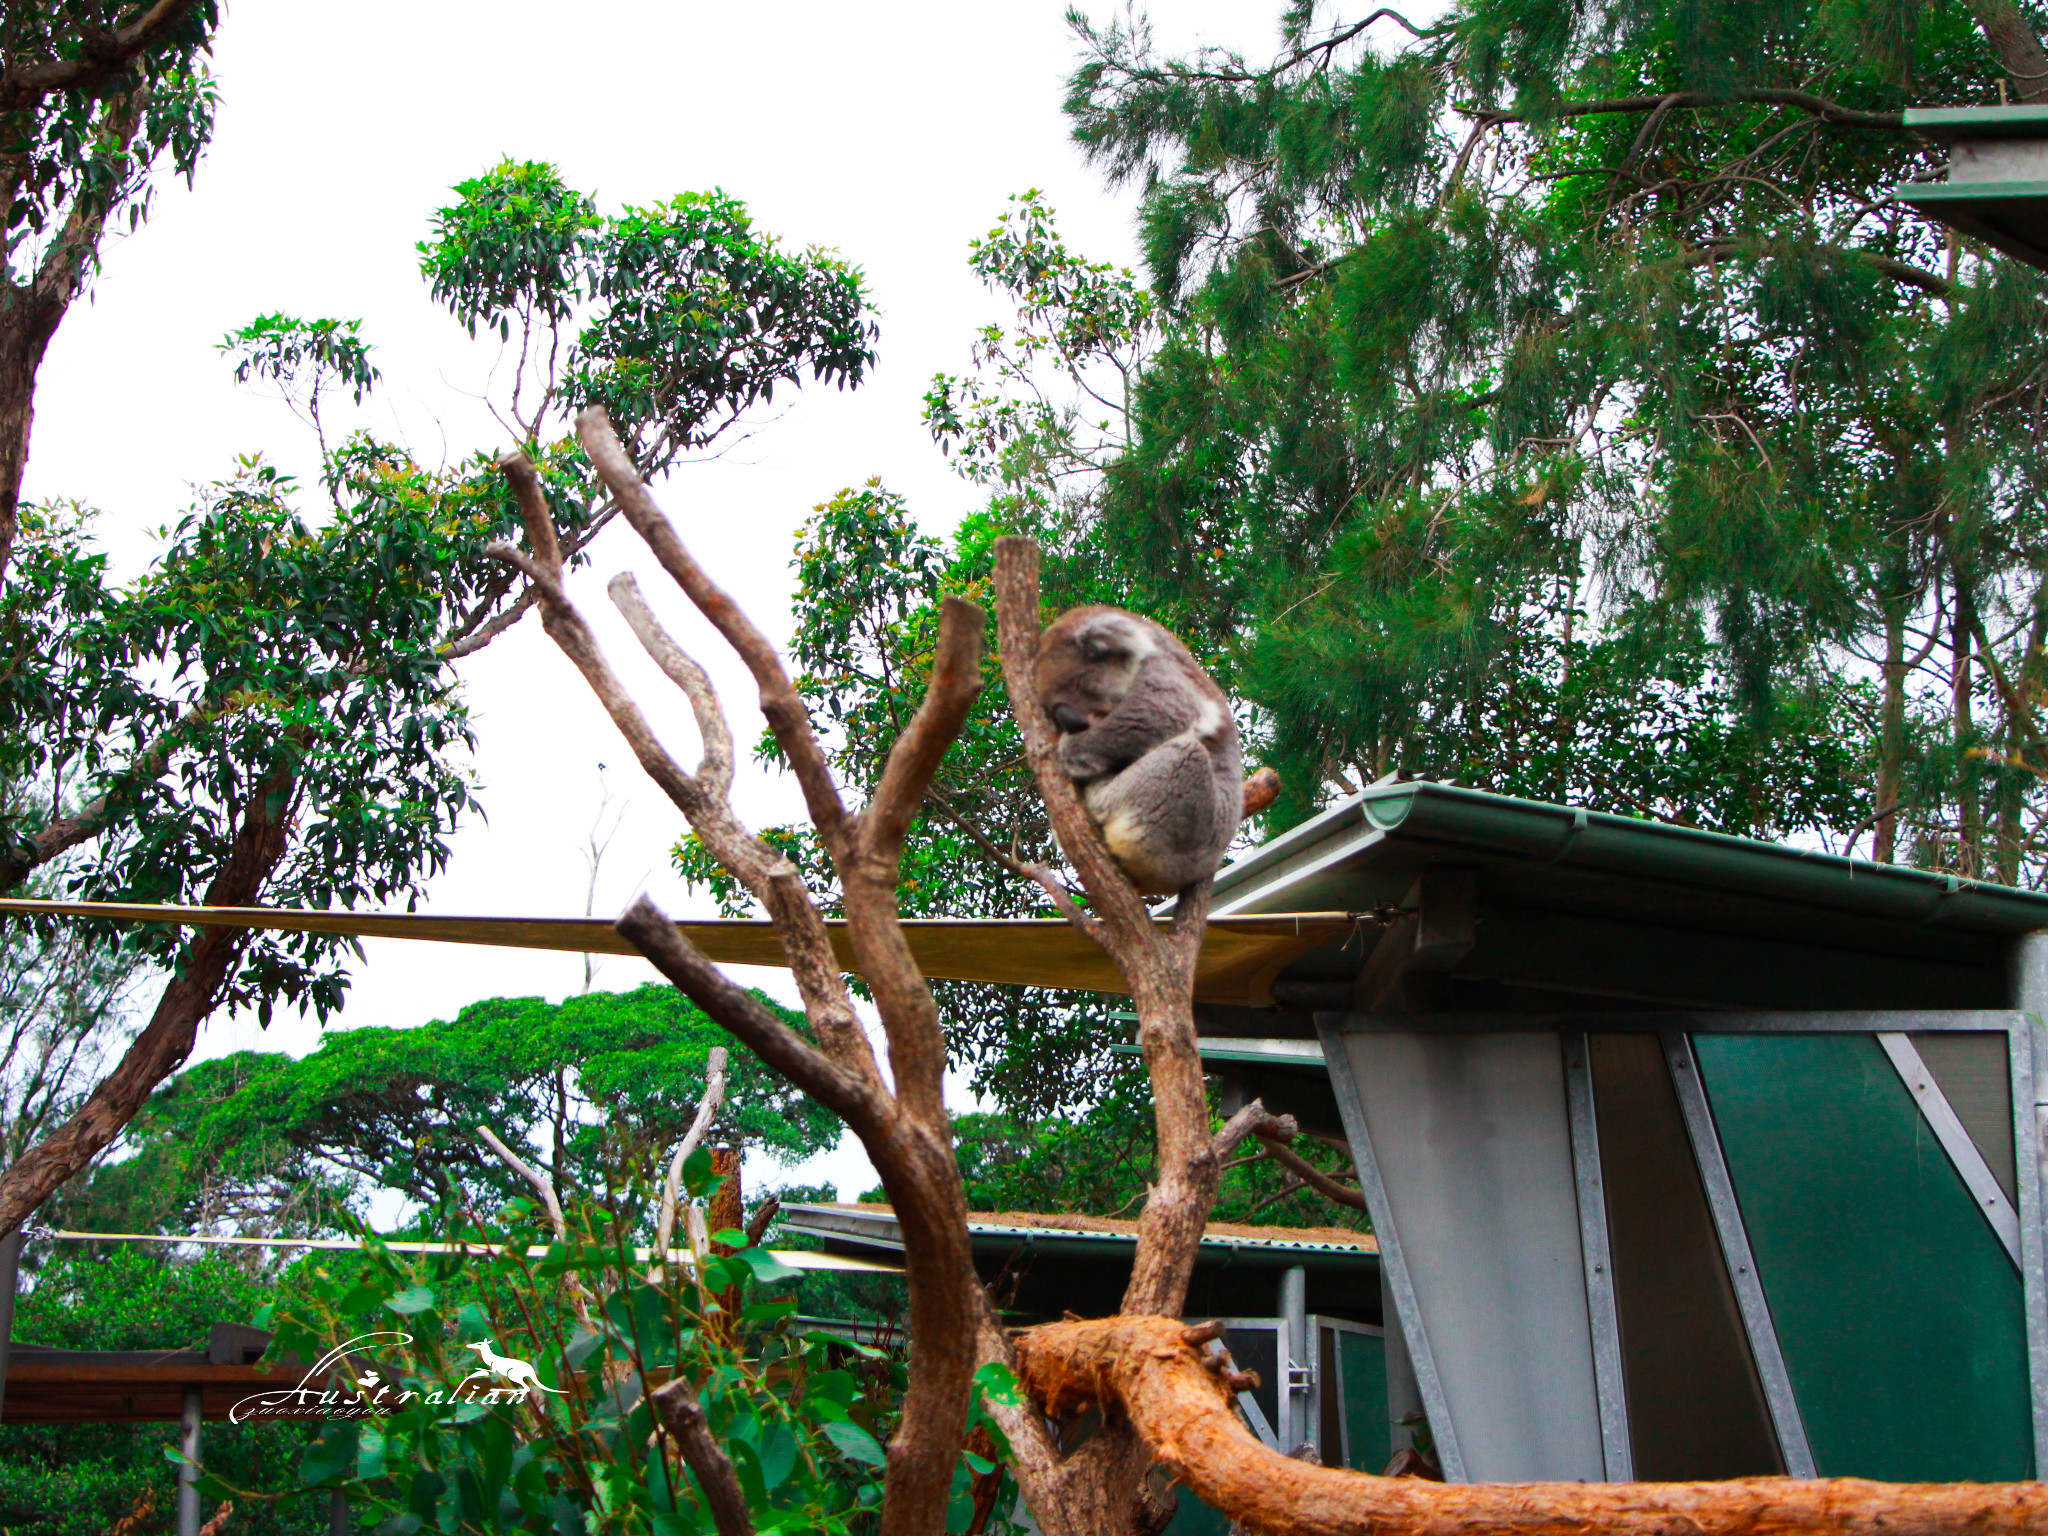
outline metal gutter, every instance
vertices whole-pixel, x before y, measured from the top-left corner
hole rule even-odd
[[[1451,855],[1573,867],[1626,879],[1648,880],[1818,907],[1858,916],[2006,937],[2048,928],[2048,895],[1717,833],[1422,781],[1374,785],[1247,855],[1218,873],[1217,910],[1236,911],[1328,862],[1316,856],[1321,848],[1351,859],[1379,842],[1420,845]]]
[[[1321,1042],[1308,1040],[1211,1037],[1201,1037],[1197,1043],[1200,1057],[1205,1061],[1244,1062],[1288,1066],[1325,1068],[1326,1060]],[[1139,1045],[1118,1043],[1108,1047],[1113,1054],[1137,1056],[1143,1053]]]

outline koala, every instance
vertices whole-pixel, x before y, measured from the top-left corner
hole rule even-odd
[[[1069,610],[1044,631],[1034,677],[1037,699],[1061,734],[1059,756],[1115,858],[1142,893],[1168,896],[1216,871],[1243,815],[1245,800],[1238,735],[1224,694],[1175,637],[1153,621],[1117,608],[1090,606]]]

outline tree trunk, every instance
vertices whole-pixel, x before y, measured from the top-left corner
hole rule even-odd
[[[1974,730],[1972,713],[1974,604],[1962,576],[1957,572],[1952,637],[1952,722],[1957,774],[1957,842],[1954,864],[1955,873],[1974,879],[1983,873],[1981,810],[1976,762],[1969,755]]]
[[[1882,695],[1878,769],[1875,792],[1873,858],[1880,863],[1896,863],[1898,814],[1904,752],[1905,620],[1903,599],[1894,598],[1886,604],[1886,653],[1881,671]]]
[[[0,581],[4,581],[18,526],[20,490],[26,468],[33,420],[33,393],[39,366],[68,305],[69,294],[56,299],[33,285],[18,286],[0,280]]]
[[[1971,9],[1999,61],[2013,80],[2013,93],[2022,104],[2048,101],[2048,52],[2020,7],[2011,0],[1973,0]]]
[[[149,1022],[115,1068],[67,1123],[28,1150],[0,1175],[0,1237],[12,1232],[62,1185],[80,1173],[116,1139],[154,1091],[189,1056],[199,1024],[212,1011],[249,938],[249,931],[208,927],[186,947],[180,968],[163,992]],[[295,783],[290,771],[279,767],[256,783],[245,806],[229,856],[205,893],[204,905],[251,905],[287,849]]]

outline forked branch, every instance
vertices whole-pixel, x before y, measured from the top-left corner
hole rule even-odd
[[[881,1516],[882,1536],[940,1536],[965,1427],[979,1294],[966,1227],[966,1205],[942,1094],[947,1051],[935,1004],[901,934],[896,894],[902,841],[943,754],[957,736],[981,687],[982,612],[956,599],[944,604],[931,687],[910,725],[892,749],[873,803],[856,816],[846,812],[794,685],[768,640],[695,562],[631,464],[601,410],[579,416],[579,436],[627,521],[750,669],[772,729],[794,767],[844,893],[848,934],[889,1042],[894,1091],[888,1087],[856,1015],[820,912],[795,866],[742,827],[729,802],[732,738],[709,678],[661,626],[630,577],[613,581],[611,595],[639,642],[691,704],[705,749],[694,776],[674,762],[606,662],[590,629],[563,589],[559,542],[532,466],[516,455],[504,461],[526,522],[528,552],[498,544],[492,553],[529,575],[547,633],[578,667],[648,772],[683,812],[709,852],[765,906],[804,1000],[815,1045],[730,980],[643,896],[614,924],[669,980],[784,1077],[839,1115],[861,1138],[904,1228],[911,1333],[919,1342],[900,1427],[888,1448]],[[663,1415],[711,1495],[711,1482],[693,1454],[691,1405],[681,1393]],[[713,1511],[721,1533],[747,1529],[743,1503]]]

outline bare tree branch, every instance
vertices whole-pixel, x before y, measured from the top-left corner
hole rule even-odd
[[[1028,1393],[1055,1418],[1098,1407],[1106,1420],[1123,1420],[1201,1500],[1252,1530],[1274,1536],[1352,1536],[1365,1531],[1400,1532],[1404,1536],[1581,1536],[1590,1531],[1647,1536],[1959,1536],[2048,1528],[2048,1486],[2041,1483],[1892,1485],[1853,1479],[1796,1480],[1778,1477],[1695,1483],[1444,1484],[1316,1466],[1266,1448],[1240,1423],[1231,1401],[1231,1385],[1187,1337],[1199,1333],[1170,1318],[1127,1317],[1055,1324],[1030,1331],[1018,1341],[1019,1375]]]
[[[557,1192],[552,1182],[536,1168],[518,1155],[488,1127],[479,1125],[475,1128],[477,1136],[508,1168],[532,1187],[542,1199],[557,1240],[568,1241],[568,1226]]]
[[[712,1047],[708,1054],[706,1086],[692,1122],[670,1161],[664,1181],[656,1232],[655,1251],[658,1275],[669,1249],[680,1199],[684,1164],[688,1158],[703,1142],[725,1098],[727,1087],[727,1052],[723,1046]]]
[[[804,793],[808,811],[828,849],[836,853],[843,835],[846,813],[806,711],[773,646],[731,598],[706,575],[688,551],[642,481],[601,407],[588,407],[575,420],[579,439],[624,515],[666,571],[719,632],[750,671],[759,690],[762,710]]]
[[[1808,92],[1790,89],[1756,87],[1717,92],[1689,92],[1556,103],[1539,114],[1478,107],[1459,107],[1460,112],[1493,124],[1523,123],[1598,114],[1646,113],[1691,108],[1749,104],[1778,105],[1804,111],[1831,125],[1882,131],[1907,131],[1902,112],[1871,112],[1847,107]]]
[[[632,574],[620,573],[607,586],[608,593],[644,649],[689,701],[704,745],[697,776],[712,794],[722,797],[730,791],[733,771],[733,745],[728,722],[707,674],[668,634],[648,607]]]
[[[1332,1178],[1283,1144],[1277,1137],[1269,1138],[1261,1135],[1265,1155],[1281,1165],[1306,1185],[1339,1205],[1363,1212],[1368,1210],[1362,1191]]]

